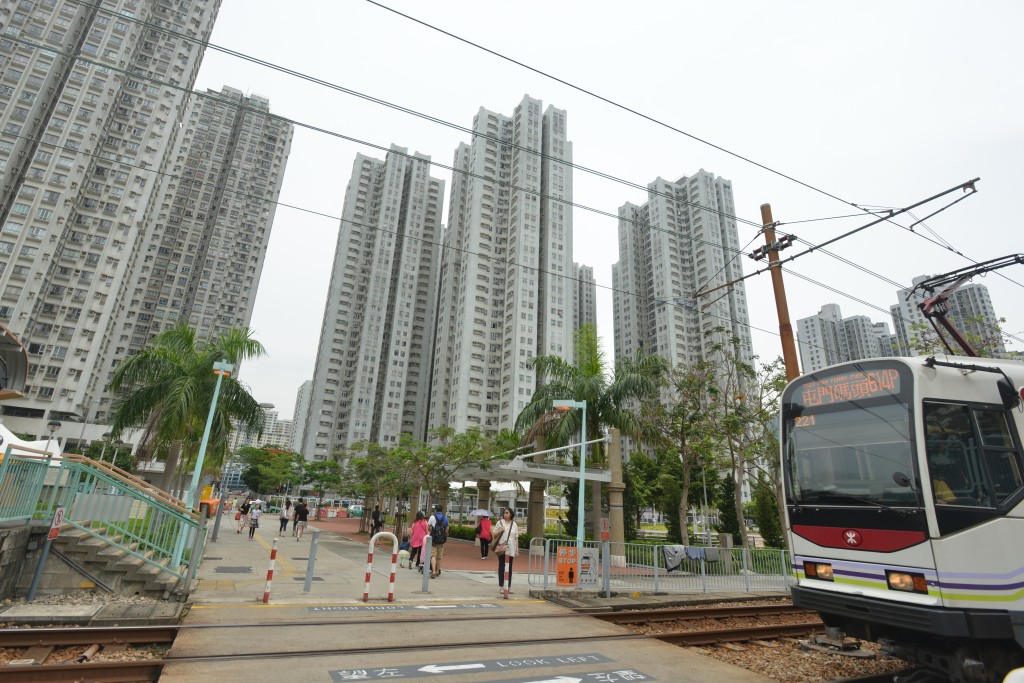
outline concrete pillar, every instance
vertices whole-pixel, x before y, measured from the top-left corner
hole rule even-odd
[[[609,499],[609,523],[610,527],[611,555],[610,560],[612,566],[621,567],[626,566],[624,528],[623,493],[625,488],[622,472],[621,437],[619,429],[610,428],[611,442],[608,447],[608,463],[611,473],[611,481],[608,485]]]
[[[491,481],[477,481],[478,497],[477,504],[477,508],[490,510],[490,497]]]

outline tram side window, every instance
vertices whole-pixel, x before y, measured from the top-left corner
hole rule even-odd
[[[924,418],[927,437],[926,451],[936,504],[978,507],[995,507],[1008,496],[1022,486],[1020,463],[1006,420],[1005,413],[994,410],[972,409],[964,405],[926,402],[924,406]]]

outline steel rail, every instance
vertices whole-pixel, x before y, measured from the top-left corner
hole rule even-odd
[[[607,622],[620,624],[701,619],[770,616],[786,614],[814,614],[814,611],[790,605],[749,605],[751,606],[711,607],[644,610],[603,613],[592,613],[588,615]]]
[[[0,630],[0,647],[6,648],[44,646],[66,646],[100,644],[105,645],[113,644],[172,643],[179,630],[180,626],[138,626],[134,627],[93,627],[71,628],[40,628],[6,629]]]
[[[738,642],[763,638],[774,638],[806,635],[825,632],[825,625],[819,621],[791,624],[760,626],[753,626],[723,629],[667,632],[646,634],[650,637],[677,645],[708,645],[729,642]]]
[[[47,665],[19,666],[0,666],[0,683],[79,683],[86,681],[97,683],[153,682],[158,681],[163,665],[162,660],[137,660],[139,661],[121,662],[67,663]]]

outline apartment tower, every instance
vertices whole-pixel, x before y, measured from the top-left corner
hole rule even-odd
[[[115,355],[140,351],[152,336],[174,325],[179,319],[187,321],[201,339],[212,337],[250,323],[293,134],[293,125],[270,115],[268,99],[224,86],[222,90],[196,94],[188,102],[180,141],[168,171],[161,179],[159,208],[145,232],[139,256],[132,264],[129,290],[132,294],[125,315],[130,327],[124,326]]]
[[[384,161],[357,154],[346,193],[307,412],[295,419],[305,421],[302,454],[309,460],[326,460],[339,449],[367,439],[388,447],[396,445],[402,432],[421,438],[425,435],[436,308],[436,292],[441,246],[441,208],[445,182],[430,176],[430,158],[420,154],[411,155],[403,148],[392,146]]]
[[[843,318],[838,304],[826,304],[815,315],[797,320],[797,337],[801,368],[804,373],[813,372],[837,363],[861,359],[891,356],[897,353],[894,349],[894,336],[890,333],[888,324],[884,322],[873,322],[866,316],[860,315]]]
[[[525,95],[510,117],[481,108],[472,121],[473,141],[459,145],[454,157],[454,169],[441,272],[436,343],[429,409],[429,427],[449,426],[460,432],[475,426],[490,434],[512,426],[521,411],[530,401],[539,381],[528,361],[539,355],[558,355],[571,361],[574,354],[573,336],[577,322],[577,280],[572,255],[572,144],[566,137],[566,112]]]
[[[1005,354],[1005,346],[999,331],[999,318],[995,313],[987,287],[981,284],[971,283],[962,286],[951,295],[948,305],[949,311],[948,318],[960,332],[976,343],[980,341],[992,355]],[[933,339],[935,335],[931,325],[917,307],[927,296],[919,290],[911,296],[909,288],[898,291],[898,303],[890,307],[896,337],[900,355],[908,356],[921,354],[917,338]],[[931,276],[924,275],[912,278],[915,285]],[[954,344],[954,349],[957,355],[964,353]]]
[[[674,182],[658,178],[649,185],[648,202],[639,206],[628,202],[619,208],[619,261],[613,265],[614,346],[616,357],[633,357],[639,349],[665,357],[673,366],[707,357],[711,345],[735,337],[741,341],[734,350],[740,359],[750,361],[752,354],[745,286],[742,282],[697,298],[697,294],[709,291],[742,276],[737,226],[731,182],[703,170]],[[725,332],[708,334],[720,326]]]
[[[103,392],[110,372],[138,339],[152,332],[153,324],[136,326],[146,290],[129,284],[151,241],[149,217],[162,212],[161,174],[171,171],[186,105],[220,1],[183,3],[169,0],[114,0],[100,4],[47,0],[5,1],[0,53],[0,318],[29,348],[32,362],[25,397],[4,405],[5,421],[12,428],[42,436],[47,420],[83,420],[93,424],[107,420],[110,397]],[[99,438],[103,428],[85,432],[85,438]]]

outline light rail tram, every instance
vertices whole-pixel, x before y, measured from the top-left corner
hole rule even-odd
[[[789,535],[796,581],[791,594],[796,605],[818,611],[828,626],[838,627],[851,636],[883,643],[888,653],[941,672],[952,681],[999,681],[1011,669],[1024,666],[1024,412],[1023,408],[1024,362],[955,356],[865,360],[837,365],[796,378],[783,392],[781,448]]]

